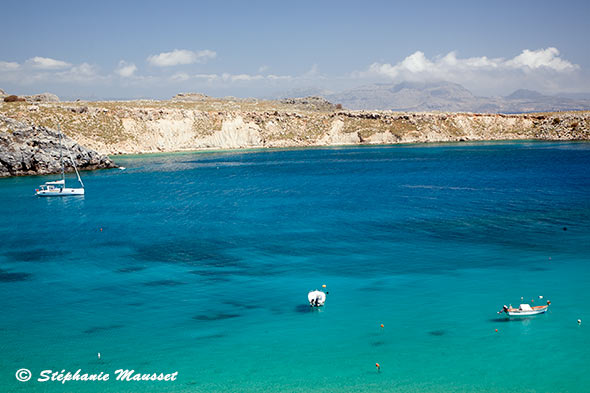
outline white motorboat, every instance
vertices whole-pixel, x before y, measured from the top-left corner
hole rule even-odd
[[[61,171],[62,179],[60,180],[47,182],[42,185],[36,190],[36,195],[41,197],[60,196],[67,196],[84,195],[85,193],[84,186],[74,161],[69,150],[68,153],[81,187],[77,188],[70,188],[66,187],[65,180],[64,160],[63,156],[62,133],[58,125],[58,129],[60,144],[60,153]]]
[[[311,307],[318,307],[323,306],[326,300],[326,293],[322,292],[324,291],[315,290],[308,293],[308,300],[310,304]]]
[[[509,316],[531,316],[535,315],[542,314],[548,311],[548,308],[550,304],[550,301],[547,301],[547,305],[537,306],[532,306],[532,307],[528,304],[520,304],[518,308],[509,307],[504,305],[502,310],[497,313],[501,313],[505,312]]]

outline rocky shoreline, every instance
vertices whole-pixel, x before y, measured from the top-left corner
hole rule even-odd
[[[12,156],[12,164],[0,176],[52,173],[55,168],[47,162],[54,157],[54,148],[47,133],[60,124],[64,133],[87,149],[77,146],[79,166],[84,169],[107,168],[115,165],[103,155],[131,154],[213,149],[268,148],[376,144],[508,140],[590,140],[590,111],[580,111],[506,115],[501,114],[454,113],[432,112],[409,113],[385,111],[350,111],[316,97],[270,101],[229,97],[221,99],[188,93],[163,101],[152,100],[88,102],[3,102],[0,109],[0,158]],[[17,123],[28,132],[14,130]]]
[[[0,115],[0,122],[10,127],[11,132],[0,132],[0,177],[51,174],[61,172],[59,135],[57,131],[41,126],[30,126],[24,123],[18,122]],[[78,169],[83,170],[90,170],[117,167],[108,157],[83,147],[65,135],[62,141],[64,148],[64,165],[67,172],[75,171],[65,147],[69,149]]]

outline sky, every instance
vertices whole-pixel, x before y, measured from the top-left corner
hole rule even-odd
[[[549,94],[590,93],[589,1],[420,1],[251,1],[37,1],[27,0],[2,2],[2,33],[0,37],[0,89],[12,94],[55,93],[63,99],[98,99],[169,98],[180,92],[199,92],[213,96],[266,97],[309,89],[337,92],[373,83],[398,83],[406,81],[448,81],[461,84],[476,94],[485,96],[506,95],[522,87]]]

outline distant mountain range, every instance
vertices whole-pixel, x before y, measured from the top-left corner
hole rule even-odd
[[[549,111],[582,110],[590,110],[590,96],[581,94],[571,97],[551,96],[530,90],[520,89],[507,96],[501,97],[478,97],[459,84],[447,82],[426,83],[418,82],[404,82],[397,84],[371,84],[336,93],[328,91],[315,89],[304,89],[297,91],[291,91],[289,97],[297,97],[313,95],[321,96],[333,103],[340,104],[349,109],[409,111],[442,111],[492,113],[519,113]]]

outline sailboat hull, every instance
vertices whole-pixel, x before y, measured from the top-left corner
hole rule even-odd
[[[50,197],[73,196],[77,196],[84,195],[84,188],[54,188],[56,189],[42,190],[36,191],[36,195],[42,197]]]

